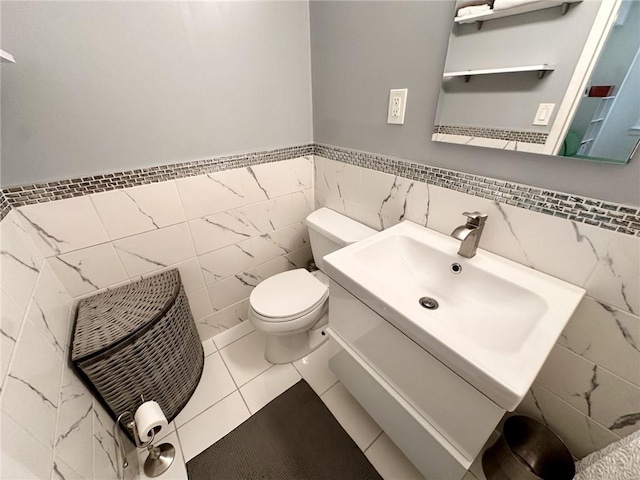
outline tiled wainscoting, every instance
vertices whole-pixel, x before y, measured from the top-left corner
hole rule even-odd
[[[448,235],[466,221],[461,212],[477,210],[488,213],[489,217],[480,244],[482,248],[585,288],[588,293],[567,326],[532,388],[518,410],[544,421],[563,437],[576,457],[580,458],[640,428],[640,238],[528,210],[406,178],[316,156],[315,161],[316,207],[326,206],[379,230],[407,219]]]
[[[74,479],[79,478],[118,479],[116,451],[113,439],[113,421],[85,387],[69,366],[70,327],[72,323],[72,299],[41,252],[24,229],[18,213],[14,211],[0,223],[1,252],[0,259],[1,281],[1,370],[2,388],[0,400],[1,450],[0,479]]]
[[[480,247],[585,288],[587,293],[519,410],[546,422],[564,438],[578,459],[640,427],[640,238],[637,224],[638,209],[520,186],[332,147],[316,146],[314,150],[332,158],[306,156],[263,163],[216,165],[216,171],[140,185],[49,202],[14,206],[0,224],[2,244],[2,356],[2,478],[25,477],[116,478],[117,463],[111,421],[67,365],[72,307],[79,298],[173,267],[179,268],[202,340],[224,338],[229,329],[246,319],[248,295],[258,282],[278,272],[305,265],[311,256],[304,219],[315,207],[326,206],[379,230],[406,219],[447,234],[464,222],[462,211],[479,210],[490,214]]]
[[[247,299],[252,288],[261,280],[279,272],[305,265],[311,256],[304,219],[313,209],[312,157],[286,160],[67,199],[18,207],[8,215],[29,232],[50,266],[74,299],[153,274],[170,267],[179,268],[192,311],[203,340],[247,318]]]

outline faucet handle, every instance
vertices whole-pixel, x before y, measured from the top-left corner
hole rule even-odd
[[[464,216],[468,217],[467,223],[475,226],[479,227],[483,226],[486,221],[489,215],[478,211],[473,212],[463,212]]]

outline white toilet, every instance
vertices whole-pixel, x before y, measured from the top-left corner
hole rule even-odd
[[[322,260],[324,256],[343,247],[373,235],[376,231],[327,208],[322,208],[310,214],[306,220],[309,232],[313,257],[319,270],[311,273],[302,268],[281,273],[264,280],[252,291],[249,301],[249,318],[257,330],[267,333],[265,357],[269,362],[277,364],[287,363],[302,358],[322,345],[328,338],[322,330],[328,320],[329,279],[323,272]]]

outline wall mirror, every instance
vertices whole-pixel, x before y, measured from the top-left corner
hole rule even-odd
[[[436,141],[624,164],[629,160],[640,140],[640,0],[459,0],[456,4],[432,139]]]

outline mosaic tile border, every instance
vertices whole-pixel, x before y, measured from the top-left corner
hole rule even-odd
[[[488,138],[493,139],[538,144],[545,144],[549,134],[545,133],[523,131],[518,131],[499,129],[486,128],[462,126],[444,125],[434,125],[433,134],[447,134],[474,137]]]
[[[6,188],[2,190],[3,196],[13,208],[31,204],[41,203],[114,190],[177,179],[226,170],[291,159],[313,154],[314,148],[313,144],[234,155],[218,157],[210,159],[143,168],[120,172],[28,185]]]
[[[367,168],[442,187],[541,213],[599,227],[604,229],[640,237],[640,208],[524,185],[456,171],[438,167],[433,167],[391,157],[326,145],[315,144],[315,154],[329,159]]]
[[[209,173],[290,159],[313,154],[334,160],[404,177],[526,209],[631,235],[640,236],[640,208],[529,186],[417,163],[392,157],[320,144],[319,143],[222,157],[198,161],[179,163],[120,172],[3,189],[0,193],[0,220],[6,216],[11,208],[63,199]]]
[[[8,214],[11,209],[11,206],[7,198],[4,194],[4,193],[0,191],[0,221]]]

